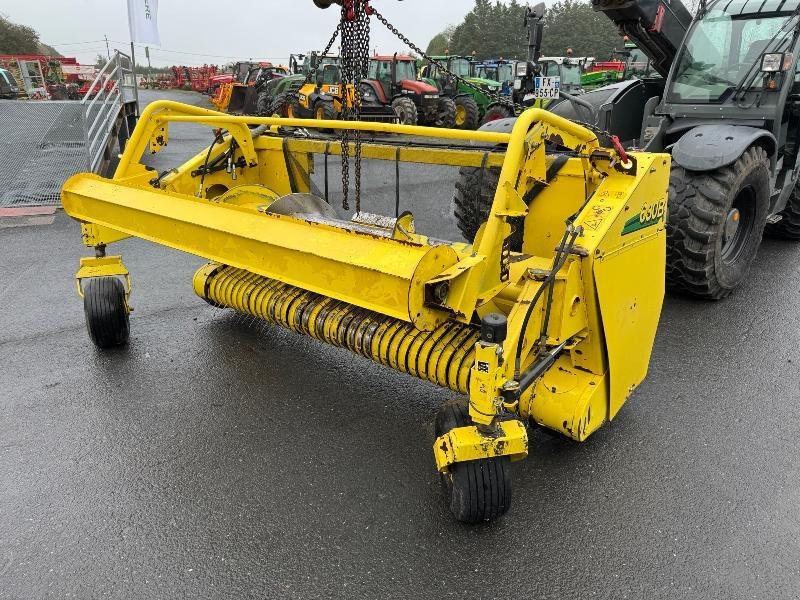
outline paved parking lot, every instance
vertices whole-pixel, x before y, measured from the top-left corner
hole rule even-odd
[[[443,503],[430,448],[436,407],[452,394],[298,335],[212,308],[191,293],[191,275],[202,260],[133,240],[117,245],[135,279],[129,347],[102,355],[90,345],[72,275],[83,250],[77,225],[59,211],[53,225],[0,230],[0,598],[722,598],[797,598],[800,594],[800,370],[800,245],[765,241],[748,282],[725,302],[711,303],[668,297],[648,377],[616,419],[582,445],[534,431],[529,458],[513,468],[514,502],[508,516],[494,524],[469,528],[452,521]],[[423,169],[403,183],[404,199],[432,234],[456,236],[449,206],[453,173],[447,169]],[[393,202],[394,166],[368,166],[365,196],[381,207]],[[159,168],[208,139],[188,129],[174,132]]]

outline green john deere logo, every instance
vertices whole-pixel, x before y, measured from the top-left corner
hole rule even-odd
[[[666,207],[666,201],[662,200],[651,205],[643,204],[641,212],[633,217],[626,221],[621,233],[622,236],[627,235],[654,225],[660,222],[665,215]]]

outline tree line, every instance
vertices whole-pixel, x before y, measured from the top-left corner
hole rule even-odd
[[[14,23],[0,13],[0,55],[10,55],[45,54],[51,56],[62,56],[54,49],[41,43],[37,32],[31,27],[24,25]]]
[[[475,5],[461,23],[449,26],[431,39],[427,49],[428,54],[440,55],[446,52],[456,55],[475,55],[478,59],[493,58],[515,58],[522,59],[526,57],[528,35],[524,25],[525,5],[515,0],[505,3],[495,0],[475,0]],[[574,56],[593,56],[603,60],[609,58],[613,50],[621,48],[623,43],[613,23],[604,15],[593,10],[590,3],[582,0],[560,0],[545,9],[542,56],[563,56],[570,47]]]

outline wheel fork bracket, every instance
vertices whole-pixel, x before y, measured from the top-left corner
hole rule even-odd
[[[520,460],[526,457],[528,453],[528,439],[525,427],[518,419],[499,421],[489,429],[485,427],[470,426],[458,427],[453,429],[436,439],[433,447],[437,468],[441,472],[446,472],[450,465],[459,462],[504,456],[510,456],[512,461]]]
[[[82,280],[91,278],[106,277],[122,277],[125,281],[125,302],[126,308],[130,313],[133,310],[128,303],[132,288],[131,280],[129,272],[122,262],[121,256],[116,256],[94,257],[85,257],[80,259],[80,266],[75,276],[76,282],[76,288],[79,296],[84,299],[84,294],[82,286]]]

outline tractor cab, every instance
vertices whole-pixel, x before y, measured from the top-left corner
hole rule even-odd
[[[583,90],[581,78],[583,71],[583,64],[585,59],[568,56],[562,57],[541,57],[538,63],[542,77],[560,77],[560,89],[565,92],[572,94],[580,94]]]
[[[612,57],[622,62],[624,66],[625,79],[632,77],[646,78],[661,77],[653,68],[651,59],[634,43],[627,41],[622,50],[615,50]]]
[[[515,61],[511,61],[500,59],[480,62],[473,65],[473,70],[475,77],[479,79],[495,81],[500,83],[501,87],[500,94],[505,97],[511,96],[515,74]]]
[[[401,123],[408,124],[426,123],[433,124],[437,121],[440,111],[439,92],[435,86],[418,78],[415,58],[408,55],[375,55],[369,59],[368,80],[364,83],[373,87],[373,94],[382,104],[391,104]]]
[[[513,109],[507,101],[500,101],[501,85],[499,81],[476,75],[474,62],[468,57],[449,55],[430,57],[434,62],[426,63],[420,70],[420,76],[437,87],[441,95],[450,98],[456,106],[456,127],[460,129],[475,129],[488,113],[496,118],[513,116]]]

